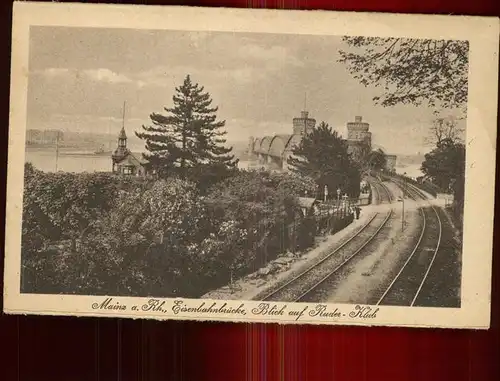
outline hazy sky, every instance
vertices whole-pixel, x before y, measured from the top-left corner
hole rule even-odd
[[[161,112],[165,106],[171,107],[174,87],[180,85],[187,74],[211,93],[214,103],[219,106],[219,118],[226,120],[227,141],[245,140],[249,137],[278,133],[292,133],[292,118],[299,115],[304,106],[304,95],[307,94],[307,109],[318,122],[325,121],[344,135],[346,123],[358,115],[371,124],[374,144],[382,146],[391,152],[412,154],[423,150],[423,138],[432,119],[431,109],[408,106],[385,108],[373,104],[372,97],[378,94],[378,89],[366,88],[353,79],[342,64],[337,62],[339,48],[345,48],[339,37],[261,34],[180,32],[111,29],[32,27],[31,34],[28,105],[28,128],[59,128],[65,130],[119,133],[123,102],[127,101],[126,116],[126,128],[129,135],[143,124],[148,124],[150,112]]]

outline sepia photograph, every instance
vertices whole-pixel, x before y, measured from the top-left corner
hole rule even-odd
[[[302,12],[277,11],[288,31],[231,28],[247,14],[248,25],[265,12],[220,13],[220,20],[232,20],[226,28],[200,28],[193,19],[184,27],[165,28],[141,18],[137,27],[127,26],[124,6],[78,6],[83,11],[116,13],[114,26],[87,25],[75,16],[74,23],[36,22],[36,9],[47,10],[46,20],[71,5],[17,6],[23,44],[13,61],[9,163],[8,222],[6,253],[5,312],[147,316],[152,311],[164,318],[184,316],[216,320],[375,324],[433,326],[434,313],[445,327],[447,316],[463,313],[472,318],[448,325],[488,326],[494,184],[497,77],[474,77],[472,52],[479,40],[484,40],[483,63],[494,67],[488,73],[498,74],[498,21],[479,18],[470,21],[491,33],[467,39],[459,21],[450,20],[450,36],[437,32],[432,36],[417,28],[415,35],[366,29],[326,32],[327,17],[318,17],[319,29],[294,33],[285,20],[306,20]],[[184,12],[208,19],[212,11],[161,7],[172,19]],[[18,68],[24,77],[25,88],[16,84],[14,74]],[[478,87],[491,102],[476,98]],[[475,297],[482,308],[467,307]],[[157,7],[136,7],[153,14]]]

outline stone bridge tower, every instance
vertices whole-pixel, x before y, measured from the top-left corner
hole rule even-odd
[[[255,158],[254,146],[255,142],[255,139],[252,135],[248,140],[247,151],[247,153],[246,151],[249,160],[251,160]]]
[[[354,160],[359,160],[363,152],[371,150],[371,146],[372,134],[369,130],[369,124],[362,121],[362,116],[356,116],[354,122],[348,122],[347,124],[348,136],[347,140],[348,146],[348,151],[352,156]]]
[[[302,111],[301,113],[301,117],[294,118],[293,121],[293,134],[296,135],[304,135],[309,133],[314,129],[316,122],[316,120],[308,117],[308,111]]]

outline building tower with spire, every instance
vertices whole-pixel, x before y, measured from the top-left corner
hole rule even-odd
[[[118,142],[117,147],[112,154],[112,169],[113,173],[128,175],[142,176],[146,175],[146,170],[145,165],[148,163],[143,159],[138,157],[127,148],[127,138],[123,121],[122,127],[118,136]],[[125,115],[125,103],[123,114]]]
[[[123,160],[129,153],[129,151],[127,147],[127,138],[126,133],[124,127],[122,127],[120,132],[118,136],[118,144],[116,149],[113,153],[112,156],[113,164],[114,164]],[[115,170],[112,171],[115,172]]]

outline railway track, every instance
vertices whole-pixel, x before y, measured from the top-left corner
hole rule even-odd
[[[383,182],[377,181],[372,184],[375,188],[380,187],[377,189],[377,193],[379,196],[379,198],[382,194],[388,198],[386,199],[385,202],[392,203],[394,199],[393,198],[392,194],[387,187]],[[385,200],[379,200],[383,203],[384,201]],[[379,190],[382,189],[382,191]]]
[[[385,226],[394,213],[392,208],[386,213],[377,212],[350,238],[319,261],[278,288],[260,299],[266,301],[287,301],[292,302],[307,301],[308,297],[314,293],[324,282],[334,276],[342,268],[355,257],[368,249],[370,245]],[[388,203],[392,203],[392,195],[388,189],[384,184],[377,182],[372,182],[373,187],[377,193],[377,199],[379,203],[385,198]]]
[[[421,232],[416,244],[401,268],[379,299],[376,304],[381,305],[413,306],[418,305],[420,293],[424,284],[433,265],[441,244],[442,228],[442,223],[438,212],[433,205],[423,207],[419,208],[422,218],[423,223]],[[426,200],[427,198],[419,189],[410,184],[406,184],[407,195],[414,200]],[[401,183],[394,181],[400,187]]]

